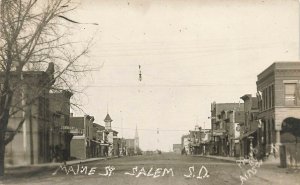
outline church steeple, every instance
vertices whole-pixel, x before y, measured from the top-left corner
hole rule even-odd
[[[135,137],[135,138],[139,138],[138,133],[137,126],[136,124]]]
[[[136,128],[134,140],[134,153],[137,154],[139,147],[139,138],[138,133],[137,126],[136,124]]]

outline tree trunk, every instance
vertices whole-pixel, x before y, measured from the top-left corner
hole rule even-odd
[[[295,149],[295,161],[296,165],[295,163],[297,169],[298,163],[297,165],[298,162],[297,157],[298,159],[297,145],[298,141],[297,136],[296,134],[296,138]]]
[[[9,111],[6,109],[4,109],[4,111],[0,113],[2,113],[2,118],[0,120],[0,177],[4,176],[4,165],[5,149],[5,138],[8,122],[9,115]],[[8,101],[10,101],[10,98],[8,98]]]
[[[3,94],[0,99],[0,177],[4,176],[4,165],[5,149],[5,145],[6,133],[9,117],[9,109],[12,99],[13,92],[9,90],[8,86],[7,84],[6,88],[2,92]]]

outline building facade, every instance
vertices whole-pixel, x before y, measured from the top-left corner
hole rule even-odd
[[[181,146],[183,145],[179,144],[173,144],[173,152],[177,154],[181,154],[182,148]]]
[[[186,134],[181,137],[182,150],[182,154],[186,154],[187,155],[191,154],[191,141],[190,134]]]
[[[105,124],[105,129],[108,134],[107,136],[108,148],[108,157],[115,156],[119,155],[119,151],[120,143],[118,141],[118,132],[114,130],[113,130],[111,125],[112,121],[113,121],[108,113],[107,114],[104,120]]]
[[[244,122],[244,111],[230,110],[229,110],[227,114],[226,123],[226,142],[225,142],[228,147],[227,152],[229,156],[234,157],[240,156],[240,124],[243,124]]]
[[[49,134],[49,122],[50,118],[49,111],[49,91],[54,82],[53,77],[53,73],[47,70],[47,72],[39,71],[31,71],[23,72],[23,81],[17,78],[15,73],[11,73],[11,81],[14,92],[12,100],[11,110],[10,111],[12,115],[9,119],[7,131],[8,135],[12,134],[19,126],[21,122],[23,123],[17,134],[16,134],[11,142],[6,146],[5,155],[5,165],[27,165],[48,162],[50,161]],[[4,77],[5,73],[0,73],[0,84],[3,84]]]
[[[135,134],[135,135],[133,139],[126,139],[126,150],[127,155],[138,155],[142,154],[142,152],[139,146],[139,137],[137,127],[136,125]]]
[[[49,94],[50,118],[49,127],[49,137],[50,157],[50,161],[56,162],[70,160],[70,143],[73,136],[74,132],[71,132],[70,125],[70,99],[73,94],[68,91],[61,91],[63,92]]]
[[[134,156],[134,150],[135,146],[134,148],[135,144],[135,139],[126,139],[126,155],[132,156],[133,154]]]
[[[262,123],[261,130],[262,135],[261,138],[262,149],[266,159],[273,160],[278,160],[280,156],[282,166],[287,166],[285,165],[294,166],[300,159],[300,155],[296,155],[300,148],[297,143],[300,136],[300,130],[299,126],[300,122],[300,95],[299,91],[300,87],[300,62],[275,62],[257,76],[257,93],[259,105],[259,112],[258,117]]]
[[[213,155],[217,155],[228,156],[230,152],[229,141],[228,137],[229,129],[227,122],[227,117],[228,111],[243,111],[245,106],[241,103],[219,103],[213,102],[211,105],[211,118],[210,116],[211,122],[211,127],[212,137],[210,153]]]
[[[104,157],[108,155],[108,146],[109,146],[107,137],[108,133],[105,129],[105,127],[100,125],[96,123],[93,123],[93,131],[92,141],[91,145],[92,157]]]
[[[92,157],[92,146],[94,123],[93,125],[94,119],[94,117],[89,115],[84,115],[84,117],[71,117],[70,120],[70,126],[82,131],[82,133],[72,137],[71,144],[70,143],[71,156],[72,158],[81,159],[86,159]]]
[[[258,117],[257,117],[259,112],[258,105],[258,101],[257,97],[252,97],[252,95],[250,94],[245,94],[245,95],[240,98],[244,101],[244,116],[245,118],[244,123],[240,123],[240,145],[241,149],[240,153],[240,157],[247,158],[252,157],[254,157],[250,155],[255,155],[255,157],[260,159],[261,158],[261,154],[257,152],[253,153],[251,151],[250,145],[258,151],[261,145],[261,127],[259,123]]]

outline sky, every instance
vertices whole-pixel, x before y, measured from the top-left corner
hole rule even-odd
[[[85,0],[80,2],[78,8],[68,16],[82,23],[97,22],[98,26],[86,24],[78,26],[74,38],[80,40],[92,40],[92,45],[86,62],[96,69],[77,82],[77,86],[84,88],[83,94],[78,95],[84,112],[95,117],[95,122],[104,125],[104,117],[108,111],[113,120],[112,127],[119,132],[119,137],[133,138],[137,126],[140,139],[140,146],[142,150],[153,150],[158,149],[167,151],[172,149],[172,144],[180,143],[181,136],[194,128],[196,124],[204,128],[210,128],[210,105],[214,100],[218,103],[242,102],[240,97],[246,94],[256,94],[256,76],[275,61],[297,61],[299,57],[299,3],[295,0],[249,1],[225,0],[160,0],[119,1],[109,0]],[[139,81],[139,65],[141,65],[142,81]],[[75,111],[75,116],[83,116],[83,112]]]

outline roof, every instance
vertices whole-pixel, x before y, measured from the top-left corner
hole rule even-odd
[[[112,129],[107,129],[107,131],[111,132],[118,133],[118,132]]]
[[[105,116],[104,122],[112,122],[113,121],[108,113],[107,112],[106,118]]]
[[[100,125],[97,123],[93,123],[93,126],[99,129],[100,130],[105,130],[105,127],[101,125]]]
[[[240,97],[241,99],[245,101],[246,100],[250,99],[252,96],[251,94],[245,94],[244,96]]]
[[[242,103],[217,103],[215,104],[216,108],[216,115],[219,115],[221,112],[225,110],[225,111],[230,110],[235,110],[233,109],[243,111],[244,109],[244,104]]]
[[[289,61],[284,61],[286,62],[280,61],[282,62],[275,62],[265,69],[259,74],[257,76],[257,80],[259,81],[269,74],[273,72],[276,69],[292,69],[292,70],[296,69],[300,69],[300,62],[294,61],[295,62]]]

